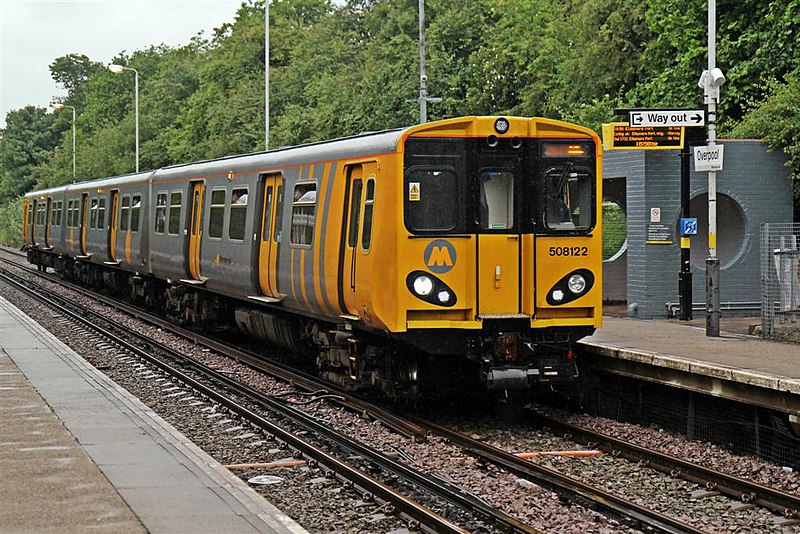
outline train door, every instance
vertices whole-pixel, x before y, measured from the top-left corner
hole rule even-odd
[[[108,243],[109,251],[109,260],[112,262],[118,262],[117,257],[117,241],[119,222],[119,212],[120,208],[119,203],[119,190],[113,190],[111,194],[111,213],[109,231],[109,239]]]
[[[344,229],[345,235],[341,241],[339,278],[340,306],[346,314],[361,316],[365,308],[371,305],[365,298],[370,283],[372,256],[370,255],[373,205],[375,194],[377,167],[375,161],[361,164],[348,166],[345,171],[347,176],[347,193],[345,197],[345,220],[347,224]]]
[[[80,229],[80,255],[87,256],[87,231],[89,219],[89,197],[87,193],[82,194],[81,208]]]
[[[516,166],[496,160],[491,167],[481,168],[478,173],[477,202],[479,228],[477,236],[478,282],[478,315],[484,318],[503,317],[513,317],[521,314],[522,307],[520,286],[521,278],[522,241],[520,219],[521,209],[517,191],[521,190],[520,174],[514,170]]]
[[[42,244],[43,230],[42,210],[43,204],[43,200],[34,200],[34,208],[32,232],[32,240],[34,245],[38,245]]]
[[[190,211],[189,226],[189,241],[188,270],[191,278],[197,280],[201,280],[200,259],[202,232],[202,217],[204,193],[205,187],[202,182],[192,183],[191,192],[191,202],[189,206]]]
[[[278,234],[276,221],[279,211],[278,207],[283,195],[283,179],[280,172],[263,176],[264,185],[263,190],[263,206],[261,219],[262,223],[261,240],[259,245],[258,266],[259,287],[262,294],[268,296],[278,298],[279,294],[277,284]]]
[[[32,209],[32,202],[27,199],[23,200],[23,209],[22,230],[23,242],[33,245],[31,237],[30,230],[31,225],[29,220]]]
[[[36,246],[40,243],[37,241],[36,224],[37,219],[39,216],[39,200],[34,199],[29,213],[28,214],[28,222],[30,227],[31,245]]]
[[[44,241],[46,249],[47,248],[51,250],[52,246],[50,242],[51,225],[53,221],[51,215],[53,202],[51,197],[48,197],[47,200],[45,207],[44,205],[45,213],[43,214],[44,224]]]

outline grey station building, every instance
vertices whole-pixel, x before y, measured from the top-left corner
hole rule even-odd
[[[603,170],[604,206],[624,215],[627,224],[607,225],[603,231],[618,233],[627,226],[626,236],[607,236],[620,243],[616,251],[607,251],[604,263],[604,300],[627,303],[629,318],[663,318],[678,313],[678,275],[680,268],[680,155],[678,150],[616,150],[604,152]],[[717,173],[718,254],[720,262],[720,294],[723,314],[741,314],[758,315],[760,307],[760,228],[762,223],[784,223],[792,221],[792,197],[790,172],[783,152],[770,150],[759,140],[723,140],[718,141],[725,146],[723,170]],[[698,234],[691,238],[691,261],[693,277],[693,306],[696,314],[705,307],[705,261],[707,257],[708,172],[694,172],[692,163],[691,180],[691,217],[698,217]]]

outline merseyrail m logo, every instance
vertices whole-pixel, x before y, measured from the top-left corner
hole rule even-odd
[[[441,274],[448,272],[452,269],[456,262],[456,249],[451,243],[445,240],[435,240],[427,245],[424,254],[425,265],[434,273]]]

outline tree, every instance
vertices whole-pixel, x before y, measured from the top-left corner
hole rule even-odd
[[[787,165],[793,169],[794,211],[794,220],[800,220],[800,67],[786,76],[786,83],[770,83],[770,94],[768,98],[748,113],[744,120],[733,128],[731,133],[736,137],[752,137],[763,138],[772,149],[784,151],[788,157]]]
[[[35,182],[33,175],[34,167],[46,161],[57,144],[58,134],[52,128],[52,115],[47,114],[47,109],[31,106],[27,106],[21,109],[8,112],[6,119],[6,127],[0,131],[0,203],[19,196],[31,189]]]

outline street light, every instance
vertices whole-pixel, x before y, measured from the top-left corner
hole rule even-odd
[[[139,74],[136,69],[126,67],[116,64],[109,64],[108,69],[115,74],[119,74],[126,70],[133,71],[135,75],[135,169],[138,174],[139,171],[139,123],[138,100],[138,80]]]
[[[72,159],[73,181],[74,183],[76,176],[76,111],[75,107],[61,104],[53,104],[52,106],[55,111],[59,111],[65,108],[71,108],[72,112]]]

